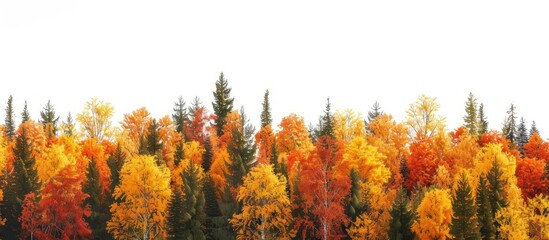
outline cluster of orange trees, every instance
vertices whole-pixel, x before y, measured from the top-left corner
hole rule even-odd
[[[329,101],[316,126],[307,127],[303,118],[296,114],[283,117],[277,126],[273,128],[268,90],[265,94],[260,128],[256,130],[249,122],[243,110],[234,110],[228,82],[222,74],[216,83],[212,113],[196,97],[188,107],[181,97],[176,101],[172,115],[154,119],[145,107],[126,114],[118,127],[112,124],[113,106],[93,98],[76,117],[60,121],[49,101],[37,121],[30,118],[25,106],[20,124],[15,124],[11,96],[8,101],[4,126],[0,130],[0,238],[7,239],[364,239],[549,239],[548,161],[549,144],[540,137],[535,125],[528,132],[523,119],[518,124],[514,106],[509,111],[502,131],[489,130],[482,103],[479,107],[472,93],[466,100],[463,126],[447,132],[435,98],[422,95],[408,108],[406,121],[397,122],[376,103],[366,117],[349,109],[332,112]]]

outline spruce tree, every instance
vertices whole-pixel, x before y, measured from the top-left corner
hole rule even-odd
[[[21,232],[21,225],[18,219],[21,216],[22,206],[21,200],[18,199],[17,194],[15,180],[15,172],[9,172],[5,171],[2,177],[2,186],[4,198],[0,205],[0,210],[5,221],[3,226],[0,226],[0,236],[2,236],[2,239],[18,239],[18,237]]]
[[[483,240],[494,240],[496,233],[496,229],[494,225],[494,217],[493,219],[494,214],[492,210],[489,198],[489,191],[487,185],[485,175],[481,175],[477,189],[477,195],[476,200],[478,215],[477,213],[478,218],[479,226],[480,233]]]
[[[175,101],[175,106],[173,109],[174,113],[172,115],[173,122],[175,126],[177,132],[182,134],[183,138],[185,138],[185,129],[186,125],[189,120],[188,116],[187,109],[185,106],[185,102],[182,97],[181,95],[176,103]]]
[[[21,123],[25,123],[26,121],[30,120],[30,115],[28,111],[27,102],[28,101],[25,101],[23,110],[21,114],[22,119],[21,122]]]
[[[202,161],[202,167],[206,172],[209,171],[210,168],[212,163],[213,153],[211,141],[209,137],[206,137],[204,141],[204,152],[202,156],[203,160]]]
[[[537,128],[536,123],[537,122],[533,121],[531,127],[531,128],[529,132],[529,139],[534,133],[538,133],[539,136],[539,130]]]
[[[476,99],[472,93],[470,91],[468,98],[466,102],[465,110],[466,114],[463,118],[465,123],[464,125],[469,131],[472,135],[476,135],[478,134],[478,130],[479,122],[477,116],[477,104]]]
[[[102,193],[101,186],[99,182],[99,172],[97,168],[96,162],[94,158],[92,158],[89,163],[86,173],[86,181],[82,187],[82,191],[87,194],[88,194],[88,198],[84,201],[84,205],[90,206],[91,214],[89,217],[85,217],[86,222],[88,223],[94,237],[100,239],[112,239],[111,235],[107,233],[106,229],[108,217],[109,207],[105,204]]]
[[[63,134],[67,136],[74,136],[75,132],[75,126],[74,121],[70,112],[69,112],[67,116],[67,120],[62,123],[63,125]]]
[[[321,126],[319,126],[320,132],[319,137],[326,136],[333,138],[334,138],[334,122],[333,115],[331,111],[331,107],[330,100],[328,97],[324,113],[324,114],[321,118]]]
[[[372,106],[370,111],[368,111],[368,117],[367,115],[368,120],[367,125],[375,119],[380,116],[384,113],[381,109],[381,108],[378,102],[376,100]]]
[[[242,178],[248,173],[255,164],[255,157],[256,147],[253,136],[254,132],[254,127],[249,122],[242,107],[240,112],[241,124],[238,129],[234,130],[232,134],[232,137],[227,146],[227,149],[229,154],[230,162],[228,166],[228,172],[226,175],[227,182],[231,188],[235,188],[241,185],[243,180]]]
[[[180,163],[184,158],[184,140],[179,140],[176,146],[176,148],[174,154],[174,165],[176,166],[180,164]]]
[[[184,230],[183,235],[183,239],[205,239],[205,236],[202,227],[205,215],[204,209],[205,199],[203,191],[203,182],[200,177],[201,171],[200,167],[191,162],[190,162],[188,167],[183,171],[182,176],[184,184],[183,187],[183,208],[182,221]]]
[[[181,190],[176,187],[172,192],[170,200],[168,204],[167,228],[168,239],[185,239],[184,236],[185,228],[184,230],[185,225],[183,223],[183,218],[184,214],[183,209],[183,199],[182,195]]]
[[[189,117],[191,120],[195,118],[196,116],[195,117],[196,112],[199,108],[203,107],[199,97],[197,96],[196,96],[191,103],[188,110],[189,114],[188,112]]]
[[[521,118],[520,122],[517,128],[517,132],[516,143],[518,147],[518,149],[522,156],[523,153],[524,147],[524,145],[528,143],[529,139],[525,122],[524,118]]]
[[[13,140],[13,139],[15,132],[15,123],[14,119],[15,119],[13,108],[13,97],[10,95],[8,99],[7,106],[5,110],[6,111],[5,122],[5,132],[9,139],[9,140]]]
[[[411,228],[414,218],[414,213],[411,211],[410,202],[407,195],[405,190],[401,188],[398,193],[397,196],[393,202],[391,212],[390,210],[391,219],[389,223],[388,235],[389,239],[394,240],[399,240],[414,239],[415,235],[412,231]]]
[[[478,128],[478,132],[479,134],[483,134],[487,132],[488,130],[488,122],[484,112],[484,105],[482,102],[479,107],[478,120],[479,125]]]
[[[234,98],[230,97],[231,88],[228,85],[228,81],[224,77],[223,73],[222,71],[218,79],[215,84],[216,86],[216,90],[214,93],[213,91],[214,101],[212,104],[214,113],[217,117],[215,120],[215,126],[217,129],[217,135],[222,137],[223,133],[223,127],[226,123],[226,117],[233,109],[233,104]]]
[[[516,109],[514,105],[515,104],[511,104],[510,108],[507,112],[507,116],[505,119],[503,126],[502,132],[505,137],[512,143],[516,143],[517,138],[516,125],[516,112],[515,114]]]
[[[49,138],[57,135],[57,123],[59,118],[60,117],[55,115],[55,112],[53,106],[49,100],[48,101],[47,103],[44,107],[44,111],[40,111],[41,119],[40,121],[43,125],[46,133],[48,137]]]
[[[474,240],[481,238],[478,226],[477,211],[477,206],[475,205],[473,193],[466,174],[462,171],[460,178],[457,183],[458,184],[454,196],[452,196],[452,205],[453,213],[450,233],[457,239],[461,239]]]
[[[109,157],[107,161],[107,164],[110,170],[111,175],[110,180],[110,193],[114,192],[115,187],[119,185],[120,181],[120,172],[125,161],[126,156],[125,155],[122,150],[121,147],[120,143],[118,143],[116,149]]]
[[[495,220],[495,214],[502,208],[506,207],[507,203],[504,197],[504,187],[505,183],[502,179],[503,172],[500,163],[496,160],[494,160],[493,165],[487,175],[487,179],[489,184],[489,200],[492,210],[492,216]],[[495,221],[494,224],[496,228],[496,237],[497,239],[499,234],[498,231],[499,225],[497,221]]]
[[[355,168],[352,167],[350,175],[351,182],[350,203],[347,209],[347,216],[354,222],[358,216],[359,216],[367,210],[367,204],[361,198],[361,189],[360,185],[361,181],[359,173]]]
[[[262,104],[262,110],[260,118],[261,118],[261,126],[262,128],[268,125],[270,125],[272,124],[272,120],[270,104],[269,99],[269,92],[270,91],[266,90],[264,96],[264,100]]]

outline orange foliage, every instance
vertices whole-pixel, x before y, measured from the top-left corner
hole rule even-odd
[[[546,162],[549,161],[549,143],[546,142],[542,140],[538,133],[536,131],[530,138],[528,143],[524,145],[524,157],[542,159],[546,161]]]
[[[193,141],[197,141],[203,144],[206,137],[207,137],[205,133],[206,131],[206,125],[209,121],[213,119],[213,117],[212,116],[207,114],[206,110],[204,107],[200,107],[196,109],[195,113],[195,117],[189,122],[189,126],[186,128],[187,132],[185,134],[188,140]]]
[[[407,180],[405,184],[407,188],[411,191],[418,185],[423,186],[427,186],[431,185],[434,176],[438,167],[438,163],[436,153],[435,154],[433,139],[431,138],[423,137],[422,135],[418,135],[415,141],[409,146],[411,154],[407,162],[407,166],[409,170],[409,175]]]
[[[306,149],[311,147],[312,145],[307,128],[306,129],[305,123],[303,118],[295,114],[291,114],[288,116],[284,117],[279,125],[280,131],[276,135],[276,142],[279,153],[288,153],[294,150],[299,148]]]
[[[549,181],[545,178],[544,173],[545,168],[546,164],[544,160],[533,158],[526,158],[517,160],[516,172],[517,182],[517,186],[522,189],[522,194],[525,200],[533,197],[539,194],[545,194],[549,186]]]
[[[148,132],[148,128],[152,120],[149,111],[144,107],[135,110],[130,114],[124,114],[124,118],[121,124],[124,130],[128,131],[130,139],[132,139],[136,143],[140,143],[140,138],[145,136]]]
[[[496,131],[492,130],[480,136],[479,143],[481,147],[483,147],[491,143],[496,144],[501,144],[502,148],[502,151],[515,157],[515,158],[519,158],[520,154],[518,150],[509,147],[513,145],[512,144],[507,138],[500,133]]]
[[[258,151],[257,160],[259,164],[269,164],[272,152],[272,145],[274,144],[275,140],[274,136],[273,131],[270,125],[266,125],[265,127],[261,128],[261,129],[255,136],[255,140],[256,144],[258,147]]]
[[[82,142],[82,155],[90,159],[94,158],[99,174],[99,182],[101,186],[102,191],[105,195],[109,191],[110,179],[111,174],[110,169],[107,163],[108,156],[105,152],[105,148],[102,144],[98,144],[95,139],[87,139]]]

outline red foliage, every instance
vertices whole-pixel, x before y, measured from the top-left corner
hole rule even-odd
[[[196,109],[194,118],[188,123],[188,127],[186,128],[185,137],[186,135],[188,141],[195,141],[199,142],[202,146],[206,137],[205,131],[206,131],[205,127],[208,122],[214,118],[210,115],[207,115],[206,111],[204,107],[198,107],[200,108]]]
[[[492,130],[488,132],[483,134],[479,139],[479,143],[482,148],[490,143],[499,144],[503,145],[502,146],[502,151],[505,153],[515,157],[516,159],[520,158],[520,154],[518,150],[512,148],[512,143],[507,139],[500,133],[496,131]]]
[[[410,146],[410,155],[407,162],[407,166],[409,170],[409,175],[406,180],[405,184],[408,190],[412,191],[418,184],[421,186],[427,186],[431,185],[434,176],[438,167],[436,153],[435,153],[433,140],[431,138],[425,137],[418,135],[415,140]]]
[[[517,184],[522,190],[522,194],[525,199],[530,198],[542,193],[546,193],[549,185],[549,181],[545,178],[544,173],[545,168],[546,164],[544,160],[533,158],[526,158],[517,160],[516,176],[518,181]]]
[[[524,145],[524,157],[541,159],[545,160],[545,162],[549,161],[549,143],[546,142],[542,140],[538,133],[534,133],[530,138],[528,143]]]
[[[268,125],[264,127],[256,134],[255,139],[255,141],[258,147],[258,154],[257,159],[258,163],[263,164],[269,164],[272,152],[272,148],[275,140],[272,128]]]

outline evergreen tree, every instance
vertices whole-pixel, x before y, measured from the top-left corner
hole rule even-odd
[[[213,154],[212,150],[212,146],[211,141],[209,137],[206,137],[204,141],[204,151],[203,156],[202,167],[206,172],[209,171],[210,168],[212,163]]]
[[[475,205],[473,193],[466,174],[463,171],[457,183],[457,188],[453,197],[452,198],[452,205],[453,213],[450,233],[457,239],[464,239],[473,240],[480,239],[481,237],[478,226],[477,211],[477,206]]]
[[[492,167],[488,173],[487,178],[489,185],[489,191],[488,189],[489,196],[489,200],[492,210],[492,218],[495,219],[495,214],[502,208],[506,207],[507,203],[504,197],[504,187],[505,183],[502,179],[503,172],[501,168],[500,163],[496,160],[495,160]],[[499,233],[497,230],[500,226],[496,220],[494,223],[496,230],[496,238],[498,238]]]
[[[328,136],[332,138],[334,137],[334,120],[333,115],[331,112],[331,107],[330,100],[328,97],[324,114],[321,119],[321,126],[319,126],[320,131],[320,135],[317,137]]]
[[[22,118],[22,121],[20,122],[24,123],[29,120],[30,120],[30,115],[28,111],[27,102],[28,101],[25,101],[23,110],[21,114]]]
[[[5,132],[9,139],[9,140],[13,140],[13,139],[15,132],[15,122],[14,120],[15,118],[13,110],[13,97],[10,95],[8,99],[6,110],[5,123]]]
[[[185,102],[182,97],[181,95],[176,103],[175,101],[175,106],[173,109],[174,113],[172,114],[172,118],[177,132],[182,134],[183,138],[185,138],[185,131],[186,125],[189,120],[188,116],[187,109],[185,106]]]
[[[121,148],[120,143],[118,143],[116,149],[109,157],[107,161],[108,166],[110,170],[111,175],[110,180],[110,193],[114,192],[115,187],[119,185],[120,181],[120,172],[125,161],[126,157]]]
[[[21,226],[19,220],[18,220],[21,215],[22,208],[22,204],[21,200],[18,200],[15,182],[15,173],[5,171],[2,177],[1,188],[2,186],[4,198],[0,205],[1,212],[5,222],[3,226],[0,226],[0,236],[2,236],[2,239],[18,239],[18,237],[21,232]]]
[[[517,136],[516,127],[516,112],[515,114],[516,109],[513,103],[511,106],[507,113],[508,114],[504,122],[502,132],[505,137],[512,143],[516,143]]]
[[[477,189],[477,198],[476,196],[477,205],[479,228],[481,236],[483,240],[494,240],[496,233],[496,229],[494,225],[494,220],[493,216],[494,214],[492,210],[489,198],[489,192],[485,178],[482,174],[480,177],[479,183]]]
[[[68,136],[74,136],[75,132],[75,126],[74,121],[70,112],[69,111],[67,118],[65,122],[63,122],[63,134],[64,134]]]
[[[176,166],[180,164],[180,163],[184,158],[184,140],[179,140],[176,146],[176,148],[174,154],[174,165]]]
[[[190,119],[194,119],[196,117],[195,115],[197,110],[202,107],[202,102],[201,102],[199,97],[197,95],[190,104],[188,112],[189,112]]]
[[[529,132],[529,139],[534,133],[538,133],[539,136],[539,131],[536,126],[536,122],[534,121],[533,120],[531,127],[531,128]]]
[[[463,119],[464,119],[465,124],[464,125],[469,131],[472,135],[477,135],[478,133],[479,120],[477,117],[477,104],[476,99],[472,93],[470,91],[468,98],[466,102],[465,110],[466,114]]]
[[[109,206],[102,204],[106,199],[102,201],[102,194],[101,187],[99,181],[99,172],[97,168],[95,159],[92,158],[89,163],[86,173],[86,180],[82,188],[83,192],[89,195],[84,202],[84,205],[90,206],[91,214],[90,216],[85,218],[85,219],[89,226],[92,231],[93,236],[99,239],[112,239],[112,236],[106,231],[106,227],[108,218]]]
[[[263,106],[261,114],[261,126],[262,128],[268,125],[270,125],[272,124],[272,120],[270,104],[269,99],[269,92],[270,91],[266,90],[264,96],[264,100],[262,106]]]
[[[482,102],[479,107],[478,121],[479,125],[478,128],[478,132],[479,134],[483,134],[487,132],[488,130],[488,122],[484,112],[484,105]]]
[[[524,145],[528,143],[529,139],[525,122],[524,118],[521,118],[520,122],[517,128],[516,144],[517,144],[519,152],[520,152],[522,156],[523,153],[524,147]]]
[[[401,188],[399,191],[397,196],[393,202],[391,212],[390,210],[391,219],[389,223],[388,237],[392,240],[399,240],[414,239],[415,235],[412,231],[411,228],[414,218],[414,214],[411,210],[410,203],[405,190]]]
[[[40,121],[43,125],[46,133],[48,137],[49,138],[57,135],[57,124],[59,117],[60,116],[55,116],[55,112],[53,106],[49,100],[48,100],[47,104],[44,107],[44,111],[40,111],[41,119]]]
[[[168,206],[167,225],[167,229],[168,239],[184,239],[184,233],[185,231],[183,221],[183,199],[182,194],[180,189],[174,188]]]
[[[195,165],[191,160],[188,167],[183,171],[182,176],[184,184],[183,187],[184,194],[183,195],[183,215],[183,230],[184,228],[183,237],[185,239],[205,239],[204,233],[202,230],[202,225],[205,215],[204,209],[205,199],[203,191],[203,182],[200,176],[202,171],[199,166]]]
[[[233,131],[231,140],[229,142],[227,148],[229,154],[230,162],[228,166],[228,172],[226,175],[227,182],[231,188],[235,188],[241,185],[243,180],[242,178],[247,174],[256,163],[255,158],[256,147],[253,136],[254,132],[254,127],[249,122],[242,107],[240,112],[241,124],[239,129]]]
[[[367,115],[368,120],[366,126],[375,119],[380,116],[384,113],[381,109],[381,108],[378,102],[376,100],[372,106],[370,111],[368,111],[368,117]]]
[[[214,101],[212,104],[214,112],[217,117],[215,120],[215,126],[217,129],[217,135],[222,137],[223,133],[223,127],[226,123],[226,117],[233,109],[233,104],[234,98],[230,97],[231,88],[228,85],[228,81],[224,77],[223,73],[222,71],[218,79],[215,84],[216,86],[216,90],[217,91],[213,92],[214,97]]]
[[[353,223],[358,216],[359,216],[367,210],[367,204],[361,198],[361,189],[360,185],[361,181],[359,173],[355,168],[352,167],[350,175],[351,182],[350,203],[347,209],[347,214]]]

